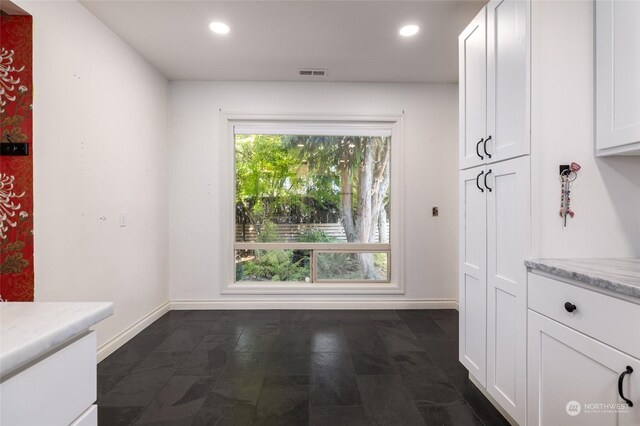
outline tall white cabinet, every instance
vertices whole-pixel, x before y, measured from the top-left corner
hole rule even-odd
[[[459,37],[460,91],[460,210],[459,239],[460,360],[478,384],[518,423],[525,424],[526,408],[526,272],[524,260],[529,254],[530,178],[530,100],[529,96],[530,66],[530,2],[514,0],[492,0],[476,17]]]

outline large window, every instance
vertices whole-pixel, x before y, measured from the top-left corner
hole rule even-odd
[[[391,279],[391,248],[390,239],[391,219],[391,159],[392,153],[391,130],[384,127],[296,125],[267,126],[246,124],[234,126],[235,160],[235,280],[238,284],[253,282],[305,283],[388,283]]]

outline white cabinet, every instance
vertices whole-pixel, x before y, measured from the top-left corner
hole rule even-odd
[[[89,328],[113,314],[113,303],[95,302],[7,302],[0,305],[0,426],[72,426],[97,425],[97,410],[95,406],[97,391],[96,333]]]
[[[487,269],[486,258],[487,254],[486,237],[486,190],[484,186],[485,166],[460,171],[459,198],[459,330],[459,353],[460,361],[478,381],[484,386],[486,382],[486,319]]]
[[[529,246],[529,183],[530,175],[529,156],[460,171],[459,297],[460,305],[460,360],[473,376],[515,421],[524,423],[526,402],[526,270],[523,263],[528,254]]]
[[[96,409],[91,405],[96,401],[97,386],[96,359],[96,332],[90,332],[84,336],[50,353],[42,359],[2,381],[0,385],[0,425],[23,426],[45,425],[50,426],[65,426],[77,421],[79,425],[97,425]]]
[[[528,425],[535,426],[563,425],[568,426],[627,426],[640,424],[640,360],[635,358],[529,309],[528,320],[528,344],[529,348],[528,371],[528,392],[529,398]],[[620,396],[618,386],[621,380],[623,396],[632,400],[634,407],[629,407]],[[634,373],[622,375],[629,366]]]
[[[492,0],[487,7],[487,134],[490,139],[487,145],[487,162],[495,162],[528,154],[530,150],[530,100],[529,96],[530,64],[529,32],[530,2],[519,0]]]
[[[459,157],[459,162],[461,170],[486,163],[486,155],[483,151],[486,134],[486,38],[486,7],[480,12],[462,33],[459,37],[459,104],[460,108],[459,121],[459,136],[460,140]]]
[[[633,154],[640,156],[640,2],[624,0],[603,0],[595,2],[596,22],[596,150],[598,155]]]
[[[529,154],[530,137],[529,88],[530,75],[529,50],[529,12],[530,2],[514,0],[492,0],[474,19],[459,37],[459,92],[460,110],[459,125],[460,141],[459,158],[460,168],[464,169]]]
[[[460,334],[459,351],[460,361],[483,388],[515,421],[524,425],[526,414],[526,271],[523,263],[529,252],[530,132],[530,2],[515,0],[491,0],[459,36],[460,165],[459,282]]]
[[[527,273],[523,263],[529,252],[529,187],[530,173],[529,156],[488,165],[486,184],[492,191],[487,190],[487,279],[487,375],[486,388],[489,394],[517,421],[522,423],[525,417],[526,397],[526,283]]]
[[[528,273],[528,308],[537,312],[614,347],[635,357],[640,358],[640,305],[624,300],[604,295],[591,290],[534,273]],[[566,306],[567,302],[576,309],[567,311]]]

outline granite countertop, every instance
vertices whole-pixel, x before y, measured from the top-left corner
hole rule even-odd
[[[533,270],[539,270],[563,278],[572,279],[591,286],[606,289],[627,296],[640,299],[640,258],[588,258],[586,259],[534,259],[525,261],[525,265]]]
[[[55,302],[2,302],[0,306],[0,378],[5,376],[22,367],[67,341],[81,334],[95,324],[113,314],[113,303]]]

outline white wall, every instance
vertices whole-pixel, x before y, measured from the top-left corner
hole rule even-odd
[[[100,346],[168,300],[168,205],[167,80],[77,2],[25,2],[17,3],[34,17],[34,101],[35,281],[35,301],[111,301],[115,303],[115,314],[97,327]],[[128,227],[118,227],[119,212],[127,212]]]
[[[170,285],[171,299],[184,301],[277,300],[295,299],[318,300],[323,296],[237,296],[221,295],[220,269],[233,266],[221,264],[220,240],[223,232],[220,222],[221,210],[230,207],[224,204],[221,195],[222,187],[235,184],[220,178],[221,165],[234,159],[225,157],[220,132],[220,111],[240,113],[307,113],[364,115],[404,113],[404,163],[406,235],[402,236],[406,244],[405,268],[406,292],[405,296],[368,296],[368,300],[422,301],[429,299],[456,300],[457,294],[457,85],[224,82],[171,82],[170,87],[170,106],[169,137],[171,149],[170,218],[170,248],[171,252]],[[440,206],[440,217],[431,218],[431,206]],[[363,296],[340,296],[333,299],[345,301]],[[259,306],[280,306],[266,302]],[[236,306],[258,306],[251,303]]]
[[[533,255],[543,257],[640,257],[640,158],[594,158],[594,18],[593,1],[559,1],[554,2],[533,2],[532,77],[532,168],[535,172],[532,179],[533,209]],[[559,215],[560,203],[560,185],[558,177],[558,166],[573,161],[583,166],[571,191],[571,208],[577,213],[573,219],[569,218],[567,228],[563,228]]]

